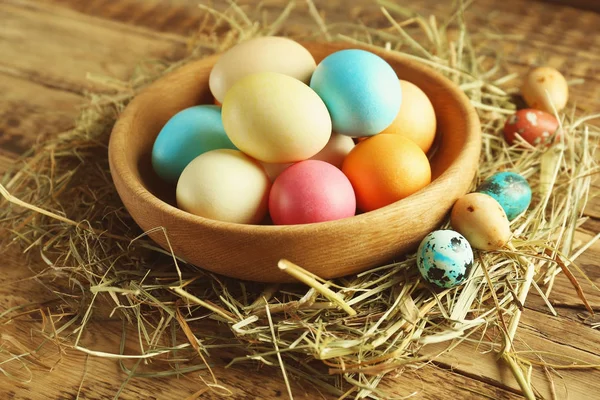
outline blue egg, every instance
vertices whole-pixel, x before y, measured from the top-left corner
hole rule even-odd
[[[326,105],[331,116],[334,131],[349,136],[371,136],[380,132],[389,126],[398,114],[402,99],[402,95],[397,75],[390,65],[382,58],[367,51],[355,49],[349,49],[336,52],[329,55],[317,66],[311,78],[310,87],[317,92]]]
[[[484,181],[475,191],[486,194],[494,198],[501,206],[504,210],[509,220],[512,220],[527,209],[530,204],[532,196],[532,191],[526,179],[517,173],[511,172],[498,172],[493,175]]]
[[[417,264],[420,272],[424,279],[442,288],[451,288],[460,284],[469,276],[473,263],[473,253],[469,242],[460,234],[451,230],[438,230],[430,233],[422,240],[417,252]]]
[[[176,183],[185,167],[196,157],[208,151],[219,149],[237,149],[226,135],[221,118],[221,108],[213,105],[200,105],[185,109],[174,115],[163,127],[155,141],[152,151],[152,164],[155,171],[161,178],[170,183]]]

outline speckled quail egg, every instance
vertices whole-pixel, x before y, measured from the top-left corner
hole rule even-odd
[[[468,276],[473,264],[473,253],[470,244],[460,233],[450,230],[438,230],[430,233],[422,240],[417,252],[417,263],[419,271],[425,280],[441,288],[451,288],[460,285]]]

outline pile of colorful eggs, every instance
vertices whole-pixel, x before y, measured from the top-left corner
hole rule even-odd
[[[421,274],[426,281],[441,288],[451,288],[461,284],[467,279],[473,264],[473,252],[471,247],[485,251],[500,249],[508,245],[511,235],[510,222],[527,210],[532,198],[532,191],[526,179],[517,173],[508,171],[502,171],[494,174],[481,183],[474,193],[469,193],[458,200],[453,207],[451,215],[451,223],[453,230],[440,230],[429,233],[422,241],[417,252],[417,265]],[[540,67],[531,70],[525,78],[521,90],[522,97],[530,108],[521,109],[507,119],[504,128],[504,136],[508,144],[527,148],[548,147],[560,139],[559,123],[554,114],[566,106],[568,98],[568,88],[566,80],[560,72],[550,67]]]
[[[176,185],[177,206],[183,210],[209,219],[247,224],[273,223],[279,225],[315,223],[351,217],[357,212],[367,212],[383,207],[413,194],[431,182],[431,170],[427,154],[433,143],[436,130],[436,118],[432,104],[423,91],[408,81],[400,80],[391,66],[380,57],[368,51],[352,49],[332,53],[317,65],[311,53],[297,42],[282,37],[262,37],[243,42],[221,55],[210,74],[209,84],[216,105],[199,105],[181,111],[171,118],[158,134],[152,152],[153,168],[159,177]]]

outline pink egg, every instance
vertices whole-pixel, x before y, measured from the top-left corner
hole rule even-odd
[[[315,160],[304,160],[289,167],[278,176],[272,186],[269,198],[269,211],[274,224],[281,225],[303,224],[330,221],[353,216],[356,210],[356,200],[353,188],[347,177],[337,168],[327,162]]]

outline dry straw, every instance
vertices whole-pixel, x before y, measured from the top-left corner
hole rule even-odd
[[[588,197],[592,175],[599,171],[594,152],[600,139],[599,131],[585,124],[590,117],[577,119],[575,109],[559,114],[565,139],[547,151],[540,148],[508,146],[499,133],[507,115],[516,110],[510,86],[516,75],[502,75],[501,35],[481,30],[470,33],[464,24],[462,4],[445,22],[419,16],[383,0],[381,11],[389,26],[383,30],[349,23],[327,25],[310,0],[309,9],[319,32],[313,36],[400,51],[448,76],[466,92],[479,113],[483,127],[483,145],[478,176],[474,184],[500,170],[516,170],[529,180],[535,195],[530,210],[512,222],[514,251],[479,252],[471,277],[461,287],[439,291],[421,281],[412,254],[402,261],[333,281],[325,281],[284,260],[279,266],[302,283],[297,285],[262,285],[223,278],[192,267],[158,247],[137,229],[121,203],[112,184],[107,159],[107,142],[113,122],[128,101],[153,80],[191,59],[226,49],[241,40],[257,35],[278,34],[294,7],[292,2],[272,24],[258,23],[233,3],[224,13],[203,7],[208,14],[190,45],[190,58],[172,65],[149,61],[141,64],[129,82],[97,77],[92,78],[117,90],[111,95],[93,95],[74,128],[35,146],[1,182],[0,224],[4,233],[2,248],[20,247],[34,262],[29,263],[38,284],[54,294],[55,299],[45,304],[25,304],[0,313],[2,325],[32,313],[40,313],[44,322],[37,332],[47,345],[77,349],[91,356],[117,358],[127,377],[121,389],[133,378],[188,374],[201,370],[205,386],[196,395],[210,390],[225,396],[231,393],[212,372],[210,355],[214,348],[231,355],[233,364],[258,361],[281,370],[291,399],[293,395],[291,379],[298,379],[338,398],[389,398],[378,386],[387,373],[417,369],[464,341],[475,341],[497,350],[512,369],[527,396],[535,395],[529,379],[532,366],[541,364],[537,355],[513,351],[512,340],[516,326],[509,326],[511,318],[520,312],[527,264],[532,262],[535,280],[527,279],[547,302],[555,277],[562,271],[568,275],[581,299],[586,301],[575,278],[586,279],[573,261],[589,243],[577,251],[573,232],[585,221],[582,212]],[[9,333],[2,336],[0,371],[16,379],[28,380],[28,368],[39,364],[51,369],[38,354],[42,346],[30,349]],[[109,354],[85,346],[87,324],[102,310],[123,321],[123,336],[120,348]],[[124,355],[125,331],[137,331],[138,355]],[[573,360],[564,359],[552,369],[573,366]],[[443,350],[428,350],[433,343],[447,343]],[[499,335],[483,334],[493,328]],[[595,367],[579,363],[578,368]]]

